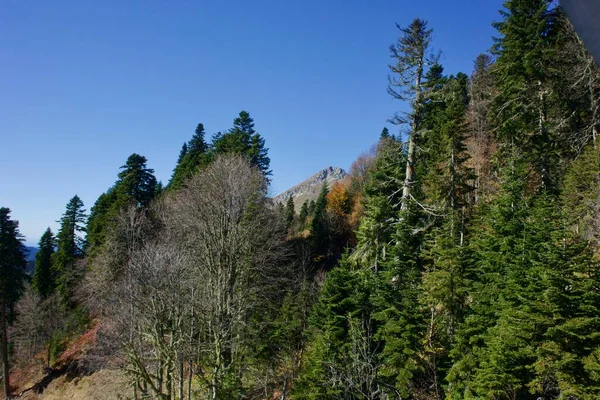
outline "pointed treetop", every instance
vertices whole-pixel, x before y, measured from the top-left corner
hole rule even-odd
[[[389,130],[385,127],[382,130],[380,137],[380,139],[383,139],[390,138]]]
[[[234,119],[233,125],[232,132],[237,132],[246,134],[251,135],[255,133],[254,128],[254,120],[247,111],[242,110],[237,118]]]

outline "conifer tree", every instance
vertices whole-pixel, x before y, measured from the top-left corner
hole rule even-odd
[[[384,127],[380,135],[380,139],[388,139],[390,138],[390,134],[388,128],[386,127]]]
[[[0,316],[1,352],[3,368],[3,378],[5,398],[11,399],[10,382],[9,350],[8,343],[7,329],[14,317],[14,306],[22,294],[24,288],[25,276],[25,269],[27,265],[26,255],[26,250],[23,244],[23,239],[18,229],[18,222],[9,218],[11,210],[3,206],[0,210]]]
[[[393,227],[391,222],[396,216],[401,204],[401,195],[404,178],[406,159],[401,150],[401,144],[393,138],[384,138],[379,142],[375,159],[375,167],[370,173],[365,188],[365,197],[363,201],[365,210],[356,233],[358,242],[355,250],[349,257],[364,267],[377,269],[380,264],[388,257],[392,241]]]
[[[330,241],[329,240],[328,229],[326,217],[327,217],[326,211],[328,188],[327,183],[323,183],[322,187],[314,207],[313,217],[310,226],[310,230],[311,234],[310,238],[311,244],[314,254],[315,261],[322,266],[326,265],[329,260]]]
[[[170,188],[176,189],[182,186],[184,182],[188,179],[201,168],[207,166],[210,160],[209,147],[205,140],[205,131],[203,123],[199,123],[196,128],[193,136],[188,143],[184,143],[180,152],[178,159],[178,161],[168,186]]]
[[[134,153],[128,157],[125,165],[121,166],[122,171],[118,175],[118,180],[114,186],[121,203],[132,202],[137,206],[143,208],[148,206],[151,201],[155,196],[157,184],[153,169],[147,167],[147,159],[143,156]]]
[[[422,128],[422,114],[424,103],[424,93],[425,77],[429,67],[435,64],[437,60],[429,54],[432,38],[432,30],[428,29],[426,20],[415,19],[408,27],[404,28],[397,25],[402,35],[395,44],[390,46],[390,55],[394,62],[389,66],[391,74],[389,78],[388,92],[393,98],[410,103],[411,111],[405,115],[397,113],[390,121],[396,124],[408,124],[410,128],[408,143],[405,178],[402,194],[402,210],[406,210],[410,199],[412,186],[414,185],[418,143]]]
[[[305,201],[302,205],[299,214],[299,223],[302,231],[305,228],[307,220],[309,214],[308,205],[308,201]]]
[[[286,398],[299,371],[307,338],[306,332],[308,325],[308,315],[312,304],[310,296],[310,290],[308,281],[303,281],[297,293],[290,291],[285,296],[277,317],[274,322],[274,325],[270,340],[271,345],[275,347],[279,365],[283,370],[283,381],[281,386],[282,398]]]
[[[423,294],[421,298],[422,304],[429,312],[426,318],[427,328],[425,335],[424,360],[428,365],[426,369],[429,373],[427,379],[437,396],[442,392],[443,379],[450,365],[449,352],[454,343],[454,335],[465,314],[467,289],[467,280],[465,275],[466,249],[464,248],[470,196],[472,189],[470,183],[473,179],[470,168],[466,167],[468,158],[464,141],[467,130],[465,120],[468,101],[467,90],[467,78],[465,74],[459,74],[455,77],[451,76],[446,80],[437,100],[442,106],[432,124],[433,134],[428,141],[429,146],[428,163],[424,177],[424,190],[428,204],[431,204],[436,213],[431,220],[438,221],[437,227],[429,232],[424,239],[424,271],[422,277]]]
[[[35,267],[32,278],[32,288],[39,294],[42,299],[47,297],[55,290],[55,278],[52,271],[52,255],[54,254],[56,244],[54,236],[50,228],[48,228],[42,236],[39,242],[35,262]]]
[[[71,305],[71,301],[76,278],[76,262],[84,255],[83,246],[83,240],[79,234],[85,232],[84,224],[86,220],[86,216],[82,200],[76,194],[67,204],[65,212],[60,220],[60,227],[56,237],[56,243],[57,247],[56,251],[52,256],[52,270],[53,274],[56,278],[56,289],[65,305]]]
[[[180,153],[178,157],[177,164],[180,164],[183,160],[186,155],[187,155],[188,147],[187,143],[183,143]]]
[[[255,131],[254,126],[254,120],[247,111],[241,111],[238,117],[234,119],[233,126],[230,130],[225,133],[218,133],[213,138],[212,147],[215,154],[229,154],[231,153],[240,154],[248,158],[252,166],[257,167],[265,177],[271,176],[270,164],[270,160],[268,156],[268,150],[265,146],[265,141],[260,134]]]
[[[482,199],[487,199],[494,191],[494,173],[492,161],[496,144],[493,137],[490,116],[490,105],[495,93],[494,81],[491,70],[494,64],[490,55],[480,54],[474,62],[474,69],[470,77],[468,115],[467,119],[469,132],[466,144],[468,153],[470,157],[474,175],[474,203],[478,203]]]
[[[295,217],[295,209],[293,197],[291,195],[287,201],[285,208],[285,219],[287,228],[290,229],[293,225],[293,224]]]
[[[108,227],[111,225],[118,209],[118,198],[117,191],[112,187],[106,192],[100,195],[91,209],[86,231],[87,233],[85,245],[86,252],[92,256],[92,257],[105,241]]]
[[[375,399],[374,395],[382,392],[379,380],[379,370],[382,366],[377,358],[379,343],[374,337],[377,322],[372,319],[372,306],[370,297],[372,280],[368,271],[353,271],[350,262],[343,258],[339,265],[330,271],[324,285],[319,301],[309,319],[312,328],[306,364],[294,390],[295,399]]]
[[[118,180],[107,192],[100,195],[91,210],[87,225],[86,251],[93,257],[104,242],[107,230],[113,224],[118,213],[126,207],[131,205],[145,209],[156,196],[159,185],[154,175],[154,170],[147,167],[147,159],[143,156],[134,153],[128,157],[126,164],[121,167],[122,171],[118,175]]]
[[[534,175],[530,178],[537,188],[547,188],[556,189],[558,182],[558,170],[562,148],[558,140],[558,127],[562,121],[557,105],[561,103],[557,91],[553,89],[553,83],[557,78],[555,70],[552,65],[557,62],[557,9],[551,6],[550,0],[507,0],[501,13],[503,20],[494,24],[500,35],[495,41],[493,52],[497,56],[493,71],[498,91],[493,107],[494,119],[498,124],[496,130],[498,139],[505,145],[499,150],[512,152],[504,148],[508,145],[517,146],[523,150],[527,161],[533,167]]]
[[[383,343],[380,356],[384,366],[382,372],[388,384],[394,387],[401,397],[417,395],[415,383],[423,369],[420,360],[420,339],[425,328],[419,304],[421,267],[421,255],[420,248],[422,239],[413,233],[414,219],[405,211],[399,211],[405,215],[398,223],[392,237],[393,243],[388,260],[382,264],[381,269],[377,276],[377,286],[372,300],[376,309],[374,319],[380,322],[381,326],[376,333],[376,338]]]
[[[311,216],[313,216],[315,212],[316,203],[314,199],[312,199],[309,204],[308,207],[308,214]]]
[[[591,143],[583,150],[581,155],[570,165],[565,175],[562,191],[562,201],[565,207],[566,212],[572,222],[572,227],[580,237],[589,240],[596,240],[596,243],[600,238],[600,221],[598,218],[598,208],[599,202],[598,193],[600,189],[600,155],[595,147]]]

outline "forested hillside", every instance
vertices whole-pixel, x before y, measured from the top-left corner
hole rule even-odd
[[[208,141],[203,123],[183,146],[169,183],[158,183],[146,157],[133,153],[122,166],[116,180],[87,211],[78,195],[69,200],[56,235],[48,229],[40,240],[33,277],[27,282],[22,240],[7,208],[0,209],[0,296],[4,370],[18,371],[37,363],[50,367],[49,376],[67,371],[65,350],[85,332],[94,331],[94,343],[77,361],[77,373],[88,374],[101,370],[118,370],[126,382],[118,395],[134,399],[553,399],[600,399],[600,150],[597,136],[600,119],[600,72],[560,8],[547,0],[507,0],[498,19],[493,47],[475,59],[473,71],[447,75],[434,42],[434,28],[421,18],[399,28],[390,49],[388,92],[402,111],[392,116],[374,148],[359,156],[344,179],[323,187],[316,201],[295,205],[293,196],[280,205],[267,196],[272,171],[265,142],[248,111],[241,111],[228,131],[215,133]]]

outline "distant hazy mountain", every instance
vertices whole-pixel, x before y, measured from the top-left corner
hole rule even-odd
[[[27,260],[31,261],[36,259],[35,258],[35,257],[39,249],[35,247],[26,246],[27,254]]]
[[[330,166],[318,172],[299,184],[289,189],[274,197],[275,202],[285,203],[292,195],[294,198],[294,203],[297,211],[305,201],[317,200],[317,199],[323,183],[326,182],[330,188],[335,182],[344,178],[348,174],[341,168]]]
[[[26,269],[26,272],[31,275],[33,272],[35,265],[35,257],[39,249],[35,247],[26,246],[27,254],[28,265]]]

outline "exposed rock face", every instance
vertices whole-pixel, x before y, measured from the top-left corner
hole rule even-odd
[[[336,182],[344,178],[347,174],[342,168],[330,166],[316,173],[306,180],[274,197],[275,203],[285,203],[289,198],[293,196],[296,210],[299,210],[303,203],[306,201],[316,200],[320,192],[323,183],[326,182],[330,188],[335,182]]]

